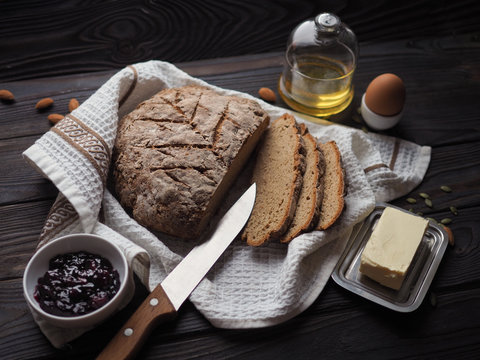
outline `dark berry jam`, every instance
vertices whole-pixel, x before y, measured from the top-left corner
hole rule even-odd
[[[39,278],[35,289],[34,296],[44,311],[54,315],[69,317],[87,314],[105,305],[119,291],[120,283],[118,271],[114,269],[109,261],[101,256],[85,252],[75,252],[56,256],[49,261],[49,268],[43,277]]]

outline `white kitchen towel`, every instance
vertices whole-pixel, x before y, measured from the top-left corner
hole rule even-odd
[[[248,328],[270,326],[286,321],[306,309],[318,297],[329,278],[345,246],[352,228],[369,214],[377,201],[386,202],[408,193],[422,181],[430,160],[430,148],[399,139],[337,125],[321,125],[307,122],[310,132],[322,142],[335,140],[339,147],[346,175],[347,191],[344,211],[336,224],[326,231],[313,231],[299,236],[288,244],[271,242],[259,247],[249,247],[238,238],[234,241],[188,299],[214,326],[224,328]],[[216,87],[190,76],[167,62],[151,61],[127,67],[117,73],[78,108],[68,115],[24,152],[25,159],[58,187],[59,195],[48,216],[40,238],[39,246],[61,235],[81,232],[98,233],[121,246],[125,251],[135,272],[148,289],[152,290],[175,266],[195,244],[149,231],[129,216],[106,187],[109,166],[119,118],[131,111],[142,101],[165,88],[194,84],[210,87],[222,94],[239,96],[257,100],[273,120],[288,111],[264,102],[247,94]],[[54,346],[59,347],[89,329],[58,331],[34,314],[35,320]],[[232,188],[223,207],[228,207],[247,186],[248,180],[243,174]]]

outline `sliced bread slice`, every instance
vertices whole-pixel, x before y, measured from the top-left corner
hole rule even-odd
[[[323,197],[323,187],[325,167],[325,160],[323,154],[317,145],[317,141],[308,131],[307,127],[301,123],[302,136],[305,143],[306,151],[306,169],[303,178],[303,183],[296,209],[294,218],[287,231],[282,237],[281,242],[285,243],[289,242],[294,238],[302,233],[310,230],[315,227],[319,220],[321,209],[321,205]]]
[[[324,144],[319,143],[319,146],[324,155],[326,164],[326,171],[324,177],[324,194],[321,207],[320,219],[316,228],[318,230],[324,230],[330,227],[338,218],[342,212],[344,207],[344,194],[345,186],[344,173],[341,160],[341,154],[335,141],[330,141]]]
[[[305,168],[305,149],[300,130],[293,116],[285,114],[273,122],[266,131],[263,139],[258,149],[256,161],[254,166],[252,179],[257,185],[257,194],[255,204],[249,220],[243,232],[242,237],[250,246],[259,246],[267,241],[279,239],[285,233],[294,216],[299,195],[301,190]]]

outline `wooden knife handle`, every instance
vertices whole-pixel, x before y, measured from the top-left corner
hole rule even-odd
[[[174,318],[177,313],[160,284],[156,287],[113,338],[99,355],[96,360],[127,359],[132,359],[141,347],[153,329],[160,323]]]

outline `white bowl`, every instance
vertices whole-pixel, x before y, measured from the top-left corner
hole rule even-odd
[[[361,113],[363,118],[367,124],[367,125],[376,130],[385,130],[391,128],[397,124],[401,118],[403,114],[403,110],[399,113],[395,115],[391,116],[384,116],[377,114],[368,108],[365,102],[365,93],[362,97],[361,108]]]
[[[32,257],[26,267],[23,278],[23,285],[24,295],[28,303],[40,316],[53,325],[60,327],[76,328],[92,326],[101,322],[118,310],[127,294],[128,270],[128,265],[127,260],[123,252],[118,246],[99,236],[90,234],[74,234],[61,237],[40,248]],[[116,295],[100,308],[84,315],[68,317],[53,315],[43,310],[33,296],[39,278],[43,276],[48,269],[50,259],[57,255],[79,251],[86,251],[103,257],[109,260],[114,268],[118,271],[120,280],[120,287]]]

